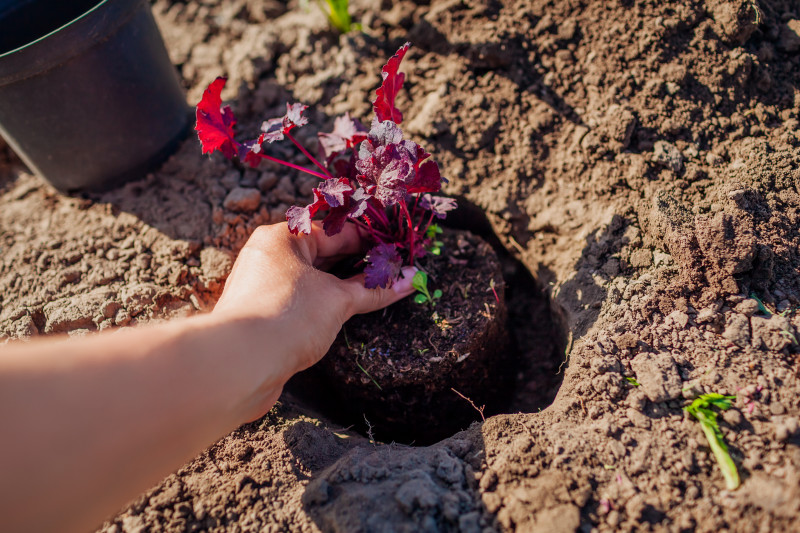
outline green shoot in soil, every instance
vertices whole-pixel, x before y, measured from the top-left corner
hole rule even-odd
[[[736,396],[725,396],[715,393],[702,394],[688,406],[684,408],[687,412],[699,421],[713,453],[720,467],[728,489],[733,491],[739,487],[740,481],[736,466],[729,453],[717,421],[717,414],[711,407],[715,407],[721,410],[728,410],[731,406],[731,402]]]
[[[427,286],[428,280],[428,275],[422,271],[417,271],[412,279],[412,286],[419,292],[414,299],[415,303],[420,304],[428,303],[433,308],[436,304],[435,300],[441,298],[442,294],[442,290],[436,289],[431,296]]]
[[[426,232],[426,237],[432,241],[428,249],[431,254],[436,255],[441,255],[443,243],[444,242],[440,240],[436,240],[437,235],[442,234],[443,232],[442,228],[436,224],[431,224],[428,228]]]
[[[375,380],[358,361],[359,360],[355,360],[356,364],[361,371],[367,376],[378,389],[382,391],[382,388]]]
[[[626,381],[628,382],[635,387],[638,387],[642,385],[633,377],[625,377]]]
[[[323,9],[326,13],[332,26],[337,29],[340,33],[347,33],[354,29],[360,30],[362,25],[352,23],[351,17],[349,13],[349,0],[324,0],[324,5],[327,6],[327,10],[323,5]]]
[[[751,293],[750,296],[752,299],[756,300],[760,312],[764,314],[768,317],[772,316],[772,312],[767,308],[763,302],[755,293]]]

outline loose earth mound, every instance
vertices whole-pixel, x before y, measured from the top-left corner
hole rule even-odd
[[[789,531],[800,521],[800,382],[798,370],[800,311],[800,9],[794,0],[519,0],[448,0],[381,2],[355,1],[352,10],[366,31],[339,37],[316,8],[265,0],[187,3],[156,0],[153,7],[192,104],[216,75],[230,76],[223,98],[234,99],[241,132],[254,133],[265,116],[279,116],[287,99],[311,105],[311,124],[327,124],[346,111],[368,121],[371,109],[364,95],[378,86],[380,65],[406,39],[414,43],[404,63],[408,83],[398,103],[406,115],[405,132],[428,147],[450,181],[447,191],[482,209],[503,247],[533,274],[544,299],[527,301],[533,320],[513,319],[521,352],[534,353],[541,338],[563,349],[561,361],[544,360],[536,375],[522,372],[517,394],[561,386],[551,405],[488,418],[430,447],[410,447],[374,442],[285,401],[259,422],[241,427],[107,521],[103,531],[591,531]],[[76,335],[208,310],[218,297],[235,253],[256,225],[280,221],[289,205],[310,200],[314,181],[266,166],[246,171],[220,158],[205,158],[191,138],[158,172],[111,193],[64,199],[28,173],[6,149],[0,149],[0,333],[10,339],[64,332]],[[733,408],[720,416],[720,427],[743,481],[739,490],[729,492],[699,425],[681,407],[703,392],[737,395]],[[300,138],[311,147],[316,132],[304,127]]]

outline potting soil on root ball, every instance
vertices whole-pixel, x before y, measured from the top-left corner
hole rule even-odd
[[[346,323],[327,355],[318,365],[300,376],[292,388],[343,423],[357,425],[378,439],[420,444],[432,442],[450,435],[481,419],[481,413],[496,412],[507,399],[513,374],[506,327],[505,287],[498,258],[490,246],[479,237],[465,231],[446,231],[442,239],[445,244],[441,256],[430,254],[419,263],[429,275],[428,288],[431,294],[438,288],[444,294],[433,305],[416,303],[412,296],[384,310],[354,317]],[[318,403],[308,395],[307,390],[317,390]]]

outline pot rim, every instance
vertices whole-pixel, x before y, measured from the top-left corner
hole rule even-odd
[[[92,8],[54,30],[12,50],[0,54],[0,87],[45,73],[79,55],[99,42],[111,36],[130,19],[145,0],[99,0]]]

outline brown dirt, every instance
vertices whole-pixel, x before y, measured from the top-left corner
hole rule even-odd
[[[370,118],[364,94],[377,86],[379,65],[407,38],[415,43],[405,63],[409,83],[400,103],[408,118],[404,129],[432,151],[451,181],[448,190],[483,210],[500,242],[533,274],[550,303],[532,299],[520,307],[552,311],[557,330],[543,331],[538,313],[527,321],[530,339],[566,339],[564,382],[550,407],[493,417],[429,448],[375,444],[285,402],[260,422],[239,428],[105,524],[103,531],[185,530],[304,531],[789,531],[800,519],[800,386],[796,339],[800,325],[800,10],[794,0],[508,0],[433,0],[429,3],[355,1],[355,13],[370,33],[334,36],[319,13],[264,0],[174,3],[158,0],[153,7],[193,103],[216,75],[230,76],[225,98],[235,98],[242,131],[253,133],[264,115],[277,114],[287,97],[313,106],[312,124],[326,124],[343,111]],[[0,156],[0,335],[12,338],[62,331],[78,334],[208,309],[217,297],[235,252],[255,225],[277,221],[295,198],[308,199],[313,182],[266,168],[244,171],[217,157],[203,158],[191,139],[159,171],[118,191],[85,199],[60,197],[10,158]],[[735,408],[721,416],[722,430],[744,482],[739,490],[728,492],[697,424],[680,407],[700,391],[736,394]],[[263,206],[246,213],[226,198],[235,187],[258,189]],[[756,295],[774,314],[764,315],[751,295]],[[521,372],[529,384],[543,376]]]
[[[358,427],[378,440],[422,444],[435,443],[489,414],[495,414],[507,406],[518,362],[510,350],[504,282],[499,259],[488,243],[470,232],[447,230],[441,236],[443,254],[426,256],[417,263],[429,275],[428,288],[432,295],[437,288],[443,294],[431,304],[420,305],[410,297],[385,310],[354,317],[346,323],[330,350],[319,364],[299,375],[287,385],[287,389],[339,423]]]

